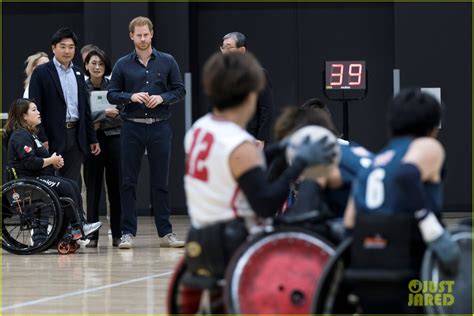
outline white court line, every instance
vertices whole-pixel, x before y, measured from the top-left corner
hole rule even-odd
[[[158,278],[164,276],[172,274],[175,271],[171,271],[162,273],[139,278],[112,284],[101,286],[96,288],[88,289],[81,290],[60,295],[49,297],[17,304],[1,308],[3,312],[10,310],[27,306],[34,305],[54,300],[74,296],[81,294],[85,294],[119,286],[128,284],[142,281],[154,278]]]

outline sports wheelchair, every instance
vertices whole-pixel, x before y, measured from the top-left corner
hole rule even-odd
[[[72,199],[65,197],[60,197],[50,188],[39,180],[32,178],[15,179],[16,175],[13,168],[7,167],[5,170],[7,182],[2,185],[2,248],[11,253],[21,255],[26,255],[38,253],[56,247],[58,254],[75,253],[81,245],[73,238],[64,215],[63,208],[69,207],[73,209],[77,220],[81,222],[77,207]],[[81,224],[82,237],[84,235]]]
[[[312,314],[381,314],[385,313],[396,314],[422,314],[467,314],[472,312],[472,226],[461,225],[450,231],[452,238],[461,248],[461,261],[456,275],[447,275],[440,265],[435,255],[424,244],[415,221],[412,216],[398,214],[384,216],[358,215],[353,235],[340,244],[321,276],[312,305]],[[453,304],[443,304],[436,301],[446,293],[440,286],[441,281],[454,281],[451,294],[454,299]],[[441,296],[435,297],[439,289]]]
[[[219,313],[242,314],[309,314],[319,279],[324,267],[335,252],[335,245],[323,234],[302,223],[315,223],[317,227],[324,220],[318,210],[290,216],[281,216],[261,227],[262,231],[248,236],[246,241],[234,252],[221,278],[205,272],[198,275],[189,273],[184,257],[178,265],[169,285],[167,303],[168,314],[208,314]],[[186,247],[190,246],[189,240]]]

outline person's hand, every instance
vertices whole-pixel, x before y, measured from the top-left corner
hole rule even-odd
[[[428,247],[433,251],[440,263],[441,267],[448,275],[452,276],[456,275],[458,270],[460,261],[461,253],[459,246],[456,242],[451,239],[451,235],[445,230],[442,235],[432,242],[428,243]]]
[[[58,157],[62,157],[61,158],[58,163],[57,163],[53,166],[57,169],[59,169],[63,167],[64,165],[64,158],[63,160],[62,156],[60,156]]]
[[[138,93],[134,93],[131,98],[132,103],[133,102],[145,104],[149,102],[149,99],[150,97],[147,92],[140,92]]]
[[[119,114],[119,110],[116,108],[106,108],[105,111],[105,115],[108,117],[112,118],[116,118]]]
[[[336,155],[336,142],[330,142],[326,136],[317,141],[312,141],[308,135],[298,147],[297,145],[296,151],[295,160],[300,160],[308,166],[320,164],[330,164],[333,160]]]
[[[55,151],[50,157],[51,165],[55,166],[59,164],[60,164],[61,160],[64,164],[64,161],[61,155],[57,155]]]
[[[164,102],[161,96],[159,95],[152,95],[148,97],[150,98],[149,99],[147,103],[145,103],[145,106],[148,108],[154,108]]]
[[[90,147],[91,153],[96,156],[100,154],[101,151],[99,143],[93,143],[95,144],[91,144]]]

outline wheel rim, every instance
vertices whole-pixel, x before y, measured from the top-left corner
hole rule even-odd
[[[45,247],[47,243],[57,230],[59,209],[57,199],[38,185],[26,182],[17,181],[12,184],[8,185],[2,187],[2,245],[5,250],[13,252],[34,252]]]

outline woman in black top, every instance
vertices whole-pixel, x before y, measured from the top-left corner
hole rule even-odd
[[[20,98],[15,101],[11,106],[5,128],[7,134],[8,142],[7,160],[10,167],[14,168],[17,176],[21,178],[32,177],[41,181],[53,190],[61,197],[68,197],[72,199],[78,207],[79,215],[83,218],[83,213],[82,200],[79,188],[76,182],[66,178],[55,176],[55,170],[64,167],[64,160],[61,155],[54,153],[51,156],[48,151],[37,137],[38,125],[41,124],[41,117],[36,105],[33,100]],[[65,214],[72,227],[73,240],[81,237],[80,227],[81,223],[77,221],[72,209],[68,207],[65,210]],[[84,224],[82,227],[86,236],[98,230],[103,223],[100,222],[89,224]],[[39,234],[35,233],[33,240],[43,238]]]
[[[97,110],[91,106],[91,111],[96,131],[97,139],[101,147],[101,152],[97,157],[91,154],[87,156],[84,165],[84,177],[87,190],[87,219],[90,221],[99,221],[99,207],[103,184],[104,170],[105,174],[110,207],[110,223],[113,241],[112,242],[113,246],[118,246],[122,234],[121,229],[120,177],[120,136],[122,121],[116,106],[112,106],[103,110]],[[93,91],[107,91],[109,80],[105,77],[111,73],[111,64],[105,53],[99,49],[94,49],[87,54],[84,61],[84,67],[85,73],[90,77],[85,81],[90,95]],[[87,247],[97,247],[99,234],[95,233]]]

